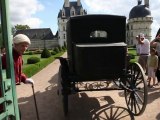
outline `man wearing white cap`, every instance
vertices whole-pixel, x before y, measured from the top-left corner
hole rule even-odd
[[[147,69],[147,60],[150,53],[150,43],[148,39],[145,39],[145,37],[143,33],[140,33],[139,36],[139,41],[138,41],[140,45],[139,48],[139,57],[138,61],[142,67],[145,72],[148,72],[146,71]]]
[[[22,73],[23,58],[22,60],[22,56],[23,54],[27,49],[30,44],[31,44],[30,40],[26,35],[22,34],[17,34],[13,39],[13,56],[14,64],[15,80],[17,81],[15,81],[17,85],[20,84],[22,83],[20,82],[27,83],[34,84],[34,83],[33,79],[29,78],[28,79],[24,73]],[[6,67],[6,56],[2,57],[2,68],[5,69]]]

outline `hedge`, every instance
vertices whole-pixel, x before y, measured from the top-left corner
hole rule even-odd
[[[30,77],[34,75],[41,70],[51,63],[55,60],[55,57],[57,57],[61,56],[64,52],[60,52],[62,53],[59,53],[55,55],[48,58],[46,58],[46,60],[41,61],[37,63],[28,65],[24,67],[23,68],[23,73],[24,73],[28,76],[26,77]]]

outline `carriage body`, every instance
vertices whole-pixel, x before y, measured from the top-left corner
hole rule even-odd
[[[122,16],[110,15],[86,15],[82,16],[78,16],[72,17],[68,20],[67,25],[67,58],[59,57],[60,62],[61,64],[59,68],[58,86],[58,94],[62,95],[63,106],[65,115],[67,115],[68,111],[68,96],[77,92],[89,91],[112,90],[124,90],[124,94],[128,109],[135,115],[139,115],[143,113],[146,107],[147,101],[147,86],[144,72],[142,68],[138,63],[134,63],[128,64],[128,60],[126,38],[126,17]],[[112,84],[110,87],[110,83]]]
[[[126,72],[126,63],[127,45],[125,44],[126,40],[126,34],[125,36],[126,26],[126,18],[122,16],[104,15],[84,15],[86,16],[81,16],[71,17],[68,22],[67,25],[67,48],[68,58],[69,68],[70,72],[76,76],[76,80],[81,81],[102,79],[106,79],[117,78],[124,75]]]

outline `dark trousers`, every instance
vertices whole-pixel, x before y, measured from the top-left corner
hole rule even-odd
[[[159,61],[158,64],[158,68],[156,72],[156,76],[159,83],[160,81],[160,69],[159,71],[160,65],[160,56],[158,57]]]
[[[157,68],[156,75],[158,82],[160,82],[160,70],[158,69]]]

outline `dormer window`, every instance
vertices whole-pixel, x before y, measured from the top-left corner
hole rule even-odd
[[[75,12],[73,10],[71,13],[71,16],[74,16],[75,14]]]
[[[70,9],[70,14],[71,16],[75,16],[75,9],[72,5],[71,11]]]
[[[85,14],[84,13],[82,8],[81,7],[80,14],[81,15]]]
[[[65,10],[63,8],[62,13],[62,17],[65,17]]]

